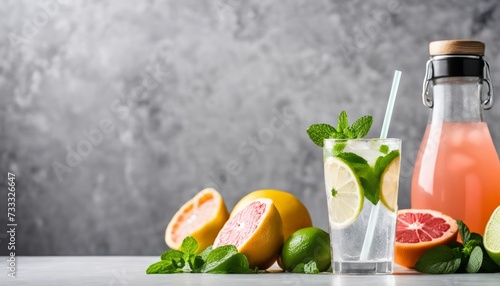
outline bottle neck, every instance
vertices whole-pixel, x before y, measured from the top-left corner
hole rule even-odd
[[[434,105],[431,114],[430,120],[433,122],[485,122],[481,104],[481,93],[482,85],[479,77],[445,77],[443,78],[435,79],[433,82],[433,89],[432,87]]]

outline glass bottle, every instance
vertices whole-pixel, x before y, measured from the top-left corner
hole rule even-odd
[[[473,232],[483,234],[487,221],[496,207],[500,205],[500,162],[483,114],[483,109],[490,109],[493,104],[493,87],[488,64],[483,58],[485,48],[483,42],[455,40],[432,42],[429,47],[431,57],[427,63],[427,67],[423,90],[423,102],[431,111],[430,118],[418,154],[413,174],[411,190],[411,208],[435,209],[455,218],[463,220]],[[487,97],[483,99],[481,86],[487,83],[488,90]],[[432,83],[432,94],[428,93],[429,83]]]

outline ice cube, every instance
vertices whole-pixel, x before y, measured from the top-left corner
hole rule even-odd
[[[462,153],[456,153],[452,155],[451,155],[447,162],[449,170],[456,171],[458,171],[470,168],[474,166],[475,162],[474,158],[472,158]]]

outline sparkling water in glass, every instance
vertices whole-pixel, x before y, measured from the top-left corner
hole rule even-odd
[[[397,197],[399,180],[401,151],[401,139],[325,139],[324,144],[325,182],[329,216],[329,222],[332,256],[332,268],[334,273],[345,274],[391,274],[393,269],[394,249],[397,215]],[[375,206],[368,198],[371,193],[372,200],[379,199]],[[363,195],[357,194],[360,188]],[[372,227],[369,231],[369,223]]]

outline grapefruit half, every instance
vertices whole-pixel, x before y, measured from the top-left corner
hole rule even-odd
[[[213,243],[218,233],[229,217],[228,211],[220,194],[214,188],[206,188],[201,191],[183,205],[175,214],[167,226],[165,234],[165,243],[172,249],[179,249],[184,238],[188,236],[194,237],[198,243],[197,253],[202,251]]]
[[[225,245],[235,245],[239,252],[243,254],[247,257],[251,269],[257,267],[262,270],[269,268],[276,260],[279,254],[283,241],[282,221],[278,211],[274,205],[272,199],[263,198],[254,200],[249,203],[242,209],[233,215],[225,224],[217,236],[214,242],[214,248]]]
[[[250,202],[256,199],[263,198],[267,198],[272,199],[274,205],[279,213],[283,223],[283,229],[284,241],[294,232],[300,229],[312,226],[312,221],[309,212],[303,203],[295,196],[291,193],[283,191],[270,189],[266,189],[262,190],[257,190],[248,194],[244,197],[236,204],[230,215],[231,217],[242,209]]]
[[[413,268],[421,255],[432,248],[441,245],[445,245],[456,240],[458,231],[458,227],[456,221],[450,217],[438,211],[422,209],[406,209],[404,210],[399,210],[398,213],[394,254],[394,261],[398,264],[409,268]]]

